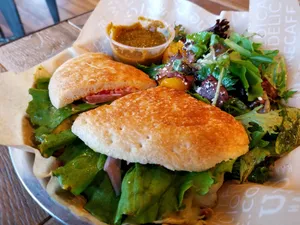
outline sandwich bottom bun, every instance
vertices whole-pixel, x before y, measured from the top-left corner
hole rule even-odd
[[[101,106],[93,110],[83,113],[76,119],[72,127],[72,132],[85,142],[85,144],[95,151],[112,157],[132,162],[137,162],[143,164],[155,164],[163,166],[171,170],[190,171],[203,171],[213,167],[220,162],[236,158],[246,153],[248,150],[249,139],[244,127],[232,116],[216,107],[204,103],[194,98],[182,91],[161,87],[157,87],[146,90],[130,94],[115,101],[112,104]]]

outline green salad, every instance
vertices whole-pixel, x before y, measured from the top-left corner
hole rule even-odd
[[[34,87],[29,90],[33,100],[29,103],[27,111],[30,121],[34,129],[34,143],[44,157],[55,156],[62,165],[53,171],[53,176],[57,177],[62,188],[70,192],[75,196],[83,196],[85,200],[84,209],[101,221],[111,224],[121,224],[125,223],[138,224],[154,223],[175,224],[200,224],[210,217],[211,213],[209,209],[215,204],[216,192],[224,180],[236,180],[240,182],[249,182],[263,183],[271,177],[270,169],[275,161],[300,145],[300,109],[287,107],[283,104],[296,92],[287,89],[286,82],[288,76],[284,59],[277,50],[263,50],[261,44],[252,41],[252,36],[247,34],[227,33],[229,25],[227,20],[217,21],[215,26],[207,30],[187,35],[183,27],[179,25],[175,27],[176,35],[174,40],[164,54],[162,64],[149,66],[136,66],[146,73],[160,85],[185,91],[198,100],[215,106],[232,115],[244,125],[250,139],[249,152],[239,158],[220,163],[207,171],[197,172],[171,171],[161,166],[155,165],[145,165],[121,161],[119,166],[122,180],[120,193],[117,193],[111,180],[104,168],[108,156],[93,151],[71,132],[71,126],[79,113],[95,108],[100,106],[78,101],[59,109],[52,106],[48,92],[48,86],[50,75],[42,68],[38,68],[46,75],[37,79]],[[196,218],[187,218],[188,213],[193,207],[191,203],[195,195],[199,196],[199,211]],[[213,203],[205,205],[203,196],[209,196]]]

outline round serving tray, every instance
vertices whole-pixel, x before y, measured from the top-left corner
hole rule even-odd
[[[15,148],[9,147],[9,152],[13,166],[18,177],[23,185],[27,191],[36,202],[48,213],[53,217],[63,224],[82,225],[88,225],[89,223],[84,222],[73,214],[66,208],[52,200],[42,185],[42,181],[36,178],[33,173],[33,168],[34,154],[20,150]]]

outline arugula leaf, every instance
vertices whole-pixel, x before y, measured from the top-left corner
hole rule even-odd
[[[233,168],[233,164],[235,163],[236,159],[229,159],[231,160],[224,161],[220,163],[219,163],[212,169],[214,177],[215,176],[218,176],[216,175],[221,174],[227,172],[231,173]]]
[[[257,66],[258,66],[262,63],[270,63],[274,62],[273,59],[273,57],[263,55],[255,53],[253,53],[252,56],[249,57],[249,58],[252,62],[254,64]]]
[[[209,43],[212,33],[213,32],[209,32],[203,31],[204,32],[200,32],[189,34],[187,36],[187,40],[190,41],[194,42],[195,43],[207,45]]]
[[[262,45],[262,43],[253,42],[253,44],[252,45],[255,52],[259,52]]]
[[[139,217],[139,215],[143,213],[156,203],[158,202],[161,197],[168,188],[172,182],[174,177],[174,174],[168,170],[160,166],[148,165],[135,164],[126,174],[122,182],[121,195],[119,203],[115,220],[115,224],[121,224],[124,216],[131,217],[137,223],[139,223],[138,219],[142,220],[143,223],[145,223],[144,217]],[[151,214],[153,218],[148,217],[148,222],[152,222],[156,219],[157,215]]]
[[[255,167],[257,165],[263,161],[264,161],[266,157],[270,156],[271,154],[270,150],[263,148],[255,147],[257,148],[255,148],[248,152],[244,155],[240,157],[240,180],[241,182],[245,182]]]
[[[153,64],[150,66],[146,66],[138,64],[137,67],[139,69],[146,73],[150,78],[155,80],[157,75],[159,74],[159,70],[164,67],[165,67],[165,64],[157,65]]]
[[[210,101],[207,99],[203,97],[197,93],[187,92],[189,94],[193,97],[196,98],[196,99],[208,104],[210,104]]]
[[[249,40],[249,38],[239,34],[235,32],[232,32],[229,39],[235,43],[241,46],[245,49],[251,52],[255,51],[254,50],[252,41]]]
[[[93,105],[85,103],[77,105],[73,105],[71,104],[57,110],[54,106],[53,107],[49,98],[48,90],[40,89],[36,89],[30,88],[29,92],[32,96],[33,100],[29,102],[29,105],[26,111],[29,116],[30,120],[33,125],[40,126],[44,126],[48,128],[53,129],[57,127],[61,122],[72,115],[97,107],[97,105]]]
[[[262,50],[262,54],[264,54],[266,56],[273,58],[278,55],[279,51],[280,50]]]
[[[261,127],[256,124],[251,127],[250,139],[251,139],[249,146],[250,149],[254,147],[260,147],[262,148],[268,146],[269,142],[264,140],[263,139],[266,133]],[[253,128],[255,129],[252,129]]]
[[[248,81],[246,77],[246,73],[247,71],[246,67],[236,63],[232,62],[231,63],[229,69],[232,74],[238,77],[241,81],[245,90],[248,91],[249,87],[249,85]]]
[[[221,39],[218,35],[214,34],[211,35],[209,46],[210,45],[211,46],[215,46],[223,41],[223,39]]]
[[[255,167],[247,179],[251,182],[259,183],[262,184],[268,180],[269,180],[270,176],[270,172],[269,165],[267,166],[259,166]]]
[[[300,145],[300,109],[294,108],[287,108],[281,112],[283,112],[283,121],[280,133],[278,134],[275,145],[275,149],[276,153],[280,155],[291,151]]]
[[[286,101],[296,93],[296,92],[297,91],[287,90],[287,73],[286,64],[284,58],[280,56],[276,57],[276,61],[268,65],[268,66],[264,71],[263,75],[269,82],[277,91],[279,96],[283,98]]]
[[[291,90],[287,90],[283,92],[281,96],[284,101],[287,102],[289,98],[293,97],[294,94],[298,92],[296,91]]]
[[[199,81],[203,81],[210,75],[214,76],[218,81],[223,67],[224,69],[224,74],[222,80],[222,84],[229,92],[229,90],[233,90],[235,89],[234,85],[236,84],[238,80],[233,76],[229,73],[227,69],[230,63],[230,60],[228,54],[224,54],[219,56],[215,59],[213,55],[210,51],[210,53],[206,55],[203,59],[199,59],[197,63],[200,64],[200,69],[197,73],[197,78]]]
[[[263,74],[264,77],[267,78],[267,79],[273,87],[275,87],[278,92],[279,95],[283,95],[282,94],[286,89],[287,74],[286,69],[286,65],[283,57],[279,57],[277,61],[273,63],[269,64],[269,65],[265,70]]]
[[[224,86],[225,87],[227,91],[235,90],[235,87],[234,87],[238,80],[239,79],[237,79],[233,76],[226,70],[222,79],[222,86]],[[220,73],[220,71],[221,73],[220,68],[215,68],[213,72],[212,73],[213,76],[218,80],[219,80]]]
[[[245,89],[248,93],[248,101],[252,101],[256,99],[258,97],[262,96],[263,92],[263,89],[261,85],[262,81],[259,70],[251,61],[241,59],[240,54],[237,52],[233,52],[229,55],[231,62],[229,69],[233,74],[239,77]]]
[[[261,127],[263,132],[266,133],[273,134],[277,134],[277,128],[279,128],[282,122],[282,116],[280,115],[280,111],[271,111],[267,113],[262,114],[257,112],[261,107],[256,107],[256,108],[249,112],[245,114],[235,117],[235,119],[239,120],[244,126],[247,129],[253,127],[253,123],[254,123]]]
[[[224,43],[237,52],[248,59],[252,61],[252,63],[258,66],[263,63],[272,63],[273,61],[274,56],[278,54],[277,50],[266,51],[262,51],[258,48],[261,46],[259,43],[254,43],[249,39],[251,38],[233,32],[230,36],[230,38],[225,40]]]
[[[242,101],[237,98],[233,98],[233,97],[231,98],[223,104],[222,109],[228,113],[234,116],[238,116],[249,112],[250,110]]]
[[[225,39],[224,42],[228,47],[229,47],[243,56],[249,58],[251,56],[251,52],[238,44],[234,42],[229,39]]]
[[[86,189],[94,179],[97,174],[102,168],[98,168],[98,162],[101,158],[101,154],[95,152],[88,147],[84,147],[81,151],[81,153],[76,156],[66,163],[64,166],[60,167],[53,171],[53,175],[57,177],[62,188],[66,190],[70,190],[74,195],[78,195]]]
[[[70,144],[77,139],[77,136],[76,136],[72,133],[70,129],[61,132],[57,134],[47,134],[43,135],[43,137],[41,143],[38,147],[43,157],[48,157],[52,156],[55,151],[64,147]]]
[[[201,32],[189,34],[186,37],[186,43],[189,43],[188,47],[187,45],[187,50],[191,50],[195,55],[197,59],[198,58],[203,55],[207,52],[211,36],[213,35],[211,34],[213,33],[204,31],[202,32]]]
[[[116,212],[118,205],[119,197],[116,196],[108,175],[104,171],[100,171],[96,176],[91,185],[85,189],[83,193],[87,197],[87,202],[84,208],[94,216],[100,220],[104,222],[109,224],[113,224]]]

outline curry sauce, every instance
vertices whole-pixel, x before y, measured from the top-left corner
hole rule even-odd
[[[128,64],[135,65],[139,64],[146,65],[156,64],[161,63],[162,55],[165,50],[173,38],[174,33],[166,24],[161,21],[157,20],[148,19],[143,17],[139,17],[137,22],[130,25],[116,25],[112,23],[107,25],[106,32],[109,37],[114,57],[117,60]]]
[[[152,47],[157,46],[165,43],[166,41],[166,37],[153,26],[147,27],[143,27],[141,23],[139,22],[129,26],[114,26],[114,34],[112,38],[114,40],[120,43],[128,46],[137,47],[143,47],[141,48]]]

